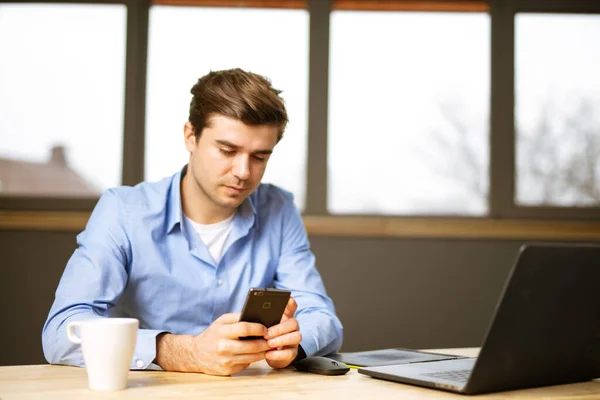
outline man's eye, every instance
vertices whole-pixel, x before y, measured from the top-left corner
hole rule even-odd
[[[257,155],[253,155],[253,158],[259,161],[263,162],[267,159],[265,158]]]
[[[227,155],[232,155],[236,152],[235,151],[221,148],[219,149],[222,154]]]

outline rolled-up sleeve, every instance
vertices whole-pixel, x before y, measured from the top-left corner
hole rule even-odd
[[[290,290],[298,305],[298,309],[295,316],[298,321],[302,335],[301,345],[308,356],[329,354],[338,351],[341,346],[343,338],[343,327],[335,312],[334,304],[327,294],[321,277],[315,265],[315,257],[311,250],[306,232],[300,215],[290,198],[283,208],[282,250],[275,279],[275,287]]]
[[[84,366],[80,345],[74,344],[67,338],[66,327],[70,322],[96,318],[105,318],[109,316],[109,310],[116,305],[124,290],[128,280],[128,267],[131,256],[131,248],[127,233],[129,217],[115,192],[109,190],[103,194],[91,215],[84,231],[77,236],[78,247],[68,262],[56,291],[55,298],[42,332],[42,345],[45,358],[49,363],[79,366]],[[132,369],[144,369],[150,366],[156,355],[156,336],[164,331],[139,329],[136,346],[131,366]]]

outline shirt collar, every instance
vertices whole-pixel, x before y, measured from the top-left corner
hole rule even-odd
[[[255,205],[256,199],[252,194],[246,198],[238,208],[238,211],[234,220],[238,219],[244,223],[241,225],[246,225],[248,229],[252,226],[255,226],[257,230],[259,227],[259,223],[257,210]]]
[[[166,230],[168,235],[178,223],[181,227],[182,217],[181,190],[181,182],[187,171],[187,163],[179,172],[172,176],[171,181],[166,208]]]
[[[181,198],[181,181],[187,172],[187,163],[179,172],[172,176],[166,208],[166,228],[167,234],[172,232],[175,226],[179,224],[183,228],[182,222],[183,216]],[[257,230],[259,227],[259,223],[257,210],[255,202],[257,201],[255,194],[253,193],[245,199],[243,203],[238,208],[234,221],[239,218],[242,218],[247,224],[256,226]]]

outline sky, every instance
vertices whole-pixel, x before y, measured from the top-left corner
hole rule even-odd
[[[486,198],[476,194],[463,182],[474,181],[487,188],[490,55],[490,22],[488,14],[392,13],[333,11],[331,19],[329,110],[329,172],[328,207],[331,213],[454,214],[481,215],[487,211]],[[0,5],[0,134],[0,156],[44,163],[55,143],[67,145],[69,163],[100,190],[121,184],[125,55],[126,7],[119,5],[4,5]],[[290,115],[290,124],[270,161],[263,181],[275,183],[294,193],[297,206],[304,205],[307,133],[308,41],[308,11],[171,7],[153,6],[150,13],[146,129],[146,179],[155,181],[178,171],[188,158],[183,141],[183,125],[187,119],[191,88],[198,78],[212,70],[239,67],[268,76],[283,95]],[[600,16],[517,15],[516,20],[516,123],[525,128],[535,123],[540,105],[550,97],[566,112],[583,92],[598,98],[600,83],[595,72],[600,64]],[[465,143],[474,150],[477,168],[466,165],[460,151]],[[461,137],[450,120],[459,121],[466,130]],[[527,186],[520,185],[523,196],[527,197]]]
[[[553,205],[598,205],[598,196],[595,200],[573,190],[573,184],[563,189],[558,181],[553,185],[551,180],[538,178],[522,166],[533,163],[537,152],[526,145],[527,138],[537,134],[536,126],[540,123],[543,109],[549,109],[546,119],[550,120],[549,137],[544,144],[553,143],[546,152],[557,153],[537,162],[538,166],[547,171],[546,176],[556,175],[556,165],[564,172],[574,156],[580,164],[586,145],[592,145],[592,138],[583,136],[581,130],[577,132],[569,128],[569,119],[574,116],[584,100],[595,107],[594,112],[589,116],[593,121],[578,121],[585,126],[594,125],[591,135],[600,138],[600,81],[597,74],[600,69],[600,15],[555,15],[524,14],[516,16],[515,27],[517,41],[515,47],[515,104],[515,115],[517,130],[517,159],[516,202],[525,205],[536,205],[544,202],[549,186],[556,186],[550,197]],[[600,162],[596,161],[596,187],[600,196]],[[600,152],[600,144],[595,149]],[[595,159],[600,160],[598,153]]]
[[[465,14],[358,12],[332,12],[331,28],[329,149],[328,153],[331,184],[328,191],[329,208],[335,212],[350,213],[372,212],[403,213],[462,211],[481,213],[485,211],[485,203],[476,201],[452,179],[445,179],[429,167],[435,152],[432,148],[432,133],[437,130],[452,139],[447,122],[440,112],[441,104],[450,103],[461,113],[473,132],[472,136],[483,158],[487,147],[487,121],[489,97],[489,16],[485,14]],[[452,160],[447,156],[448,168],[452,168]]]

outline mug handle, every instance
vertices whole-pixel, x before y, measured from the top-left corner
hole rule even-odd
[[[80,323],[79,321],[75,321],[69,323],[66,330],[67,336],[70,341],[76,344],[81,344],[81,338],[76,335],[75,332],[75,327],[79,328],[80,327]]]

